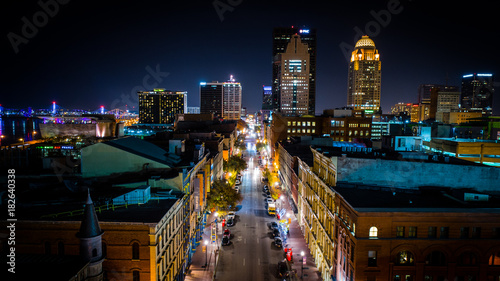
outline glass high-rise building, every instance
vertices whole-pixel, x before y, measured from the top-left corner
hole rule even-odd
[[[493,74],[485,74],[476,73],[472,74],[467,74],[462,77],[461,102],[461,107],[467,109],[481,111],[484,115],[492,115],[493,97],[494,91],[493,78]]]
[[[351,107],[355,110],[364,110],[370,112],[376,112],[380,110],[381,82],[381,64],[379,52],[378,52],[372,39],[367,36],[362,36],[361,40],[358,40],[353,51],[349,65],[348,82],[348,89],[347,106]]]
[[[262,109],[265,110],[271,110],[273,109],[272,100],[272,87],[270,86],[263,86],[263,96]]]
[[[226,120],[239,120],[241,115],[241,110],[242,88],[240,83],[235,81],[232,76],[227,82],[220,82],[216,81],[210,82],[200,82],[200,113],[212,113],[216,117],[222,118]]]
[[[288,45],[290,43],[292,36],[299,35],[302,43],[307,44],[307,50],[309,54],[309,58],[307,70],[308,70],[308,89],[309,93],[308,100],[309,98],[307,114],[311,115],[315,115],[316,79],[316,57],[317,53],[316,48],[317,45],[316,40],[316,29],[304,27],[291,26],[293,27],[278,27],[273,29],[273,60],[272,95],[272,104],[273,110],[278,111],[280,110],[281,101],[281,97],[280,93],[281,89],[281,81],[280,70],[281,64],[279,55],[285,53]]]
[[[139,101],[139,123],[154,124],[173,124],[175,120],[175,115],[185,113],[187,112],[187,92],[183,91],[167,91],[164,89],[155,89],[152,91],[138,91]]]

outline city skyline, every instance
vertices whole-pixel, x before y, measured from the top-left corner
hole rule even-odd
[[[177,89],[188,92],[188,106],[199,106],[198,88],[201,81],[211,81],[234,74],[244,86],[241,105],[251,112],[261,109],[262,85],[272,85],[272,28],[296,25],[317,29],[317,47],[316,114],[325,109],[346,106],[348,63],[346,55],[362,35],[368,35],[374,40],[383,60],[381,100],[383,112],[388,114],[391,106],[399,102],[417,102],[419,84],[445,84],[459,86],[463,75],[471,73],[499,73],[499,59],[491,55],[495,50],[494,38],[498,37],[499,31],[494,29],[493,12],[479,2],[471,7],[424,1],[357,1],[339,4],[332,10],[317,0],[297,8],[295,1],[285,6],[280,2],[268,4],[239,1],[230,6],[223,1],[167,4],[159,4],[152,2],[115,5],[108,3],[96,5],[70,2],[48,7],[33,2],[29,7],[11,2],[4,27],[4,61],[9,72],[3,76],[5,81],[0,104],[7,108],[25,107],[48,108],[53,101],[65,108],[95,109],[103,104],[107,110],[134,103],[137,111],[137,92],[154,88]],[[498,115],[499,99],[494,97],[493,113]],[[34,17],[41,10],[46,16]],[[224,39],[232,44],[220,44]],[[25,98],[19,98],[20,91]]]

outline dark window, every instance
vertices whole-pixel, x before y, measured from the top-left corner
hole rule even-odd
[[[58,241],[58,255],[64,255],[65,250],[64,249],[64,243],[60,241],[59,243]]]
[[[472,238],[479,239],[481,236],[481,227],[473,227],[472,230]]]
[[[133,271],[133,281],[140,281],[140,272],[138,271]]]
[[[428,228],[428,238],[436,238],[437,234],[437,227],[432,227],[434,226]]]
[[[132,259],[139,259],[139,244],[136,242],[134,242],[132,246]]]
[[[462,227],[460,230],[460,238],[465,239],[469,238],[469,227]]]
[[[445,239],[449,238],[449,227],[441,227],[440,238]]]
[[[368,251],[368,265],[369,267],[373,267],[377,266],[377,251]]]
[[[445,256],[442,252],[438,251],[434,251],[427,255],[425,262],[427,265],[434,266],[442,266],[446,265],[446,260]]]
[[[403,237],[404,237],[404,226],[397,226],[396,236],[400,238]]]
[[[493,238],[500,238],[500,227],[496,227],[494,228],[493,229]]]
[[[465,266],[476,265],[477,263],[477,259],[475,254],[471,252],[465,252],[460,255],[459,258],[458,263],[459,261],[459,265]]]

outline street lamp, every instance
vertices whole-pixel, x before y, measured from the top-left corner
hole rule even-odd
[[[22,141],[23,145],[23,149],[25,144],[24,138],[20,138],[19,141]]]
[[[208,261],[208,240],[204,240],[205,250],[206,255],[206,259],[205,268],[207,267]]]
[[[5,136],[4,135],[0,135],[0,148],[1,146],[2,141]]]
[[[301,269],[301,280],[303,280],[303,274],[304,266],[303,268],[304,260],[304,251],[300,251],[302,252],[300,253],[302,258]]]

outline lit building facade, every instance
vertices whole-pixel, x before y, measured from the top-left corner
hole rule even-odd
[[[491,115],[492,111],[494,88],[493,81],[494,83],[493,74],[487,74],[475,73],[462,76],[461,106],[462,107],[471,110],[476,110],[481,112],[486,115]]]
[[[460,102],[460,92],[439,91],[437,97],[436,114],[436,118],[435,116],[436,121],[440,121],[448,124],[450,120],[450,113],[453,111],[458,111]]]
[[[285,53],[291,40],[295,35],[299,35],[302,43],[307,45],[307,51],[309,55],[308,64],[308,100],[309,98],[307,114],[311,115],[315,115],[316,79],[316,57],[317,50],[316,29],[293,26],[291,27],[278,27],[273,29],[273,63],[272,98],[272,106],[274,111],[279,111],[281,103],[281,76],[282,70],[279,55]]]
[[[306,43],[302,43],[300,35],[296,34],[291,37],[284,53],[278,54],[278,59],[274,61],[275,64],[279,64],[278,72],[279,86],[279,97],[280,103],[278,109],[279,112],[288,116],[298,116],[310,114],[311,102],[312,102],[309,97],[309,85],[310,55],[308,50],[308,46]]]
[[[376,112],[380,110],[381,80],[381,64],[379,52],[378,52],[372,39],[367,36],[363,36],[356,44],[349,63],[348,84],[347,106],[351,107],[355,110],[372,110]]]
[[[166,91],[163,89],[154,89],[154,91],[146,91],[138,92],[139,100],[139,123],[152,124],[173,124],[175,119],[175,115],[185,113],[187,112],[187,92],[175,91]]]
[[[232,74],[228,82],[220,82],[216,81],[210,82],[200,82],[200,113],[203,114],[210,113],[217,117],[227,120],[240,120],[242,108],[241,106],[242,96],[242,85],[234,80]]]
[[[500,224],[500,210],[490,195],[479,192],[459,190],[447,193],[446,189],[426,190],[415,190],[340,182],[341,166],[349,162],[348,168],[352,170],[357,160],[333,154],[325,147],[310,148],[311,152],[306,154],[303,148],[297,157],[297,186],[298,194],[296,203],[298,208],[297,219],[303,230],[305,239],[323,280],[497,280],[500,276]],[[293,175],[295,169],[281,168],[286,163],[280,163],[280,169],[290,171],[281,175],[291,178],[282,182],[293,186]],[[384,162],[384,160],[378,159],[373,161]],[[282,158],[282,162],[291,156]]]
[[[263,86],[263,97],[262,110],[271,110],[273,109],[272,100],[272,86]]]

